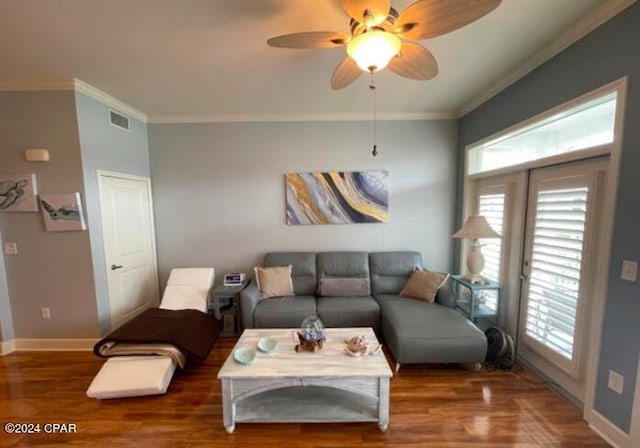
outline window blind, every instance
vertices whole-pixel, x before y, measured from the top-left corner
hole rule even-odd
[[[494,193],[490,194],[479,194],[478,214],[485,216],[489,224],[498,234],[503,235],[505,199],[505,193]],[[501,272],[502,238],[494,238],[490,239],[482,239],[481,242],[483,244],[482,251],[485,261],[485,266],[482,273],[487,279],[494,281],[499,282],[501,277]],[[497,306],[497,297],[495,292],[489,292],[484,298],[484,305],[495,310]]]
[[[572,361],[576,334],[576,323],[579,295],[583,245],[587,206],[588,189],[584,187],[539,191],[537,198],[527,305],[526,334],[565,358]]]

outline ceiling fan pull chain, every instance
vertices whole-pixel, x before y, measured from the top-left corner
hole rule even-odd
[[[371,79],[370,83],[369,88],[373,93],[373,145],[372,154],[375,158],[378,154],[377,145],[377,92],[376,90],[374,74],[371,72]]]

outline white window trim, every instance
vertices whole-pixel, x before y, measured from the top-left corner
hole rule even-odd
[[[463,186],[463,223],[471,213],[471,203],[473,199],[472,186],[473,179],[468,176],[469,152],[471,148],[498,138],[530,125],[578,104],[613,91],[618,91],[613,144],[607,145],[610,156],[601,226],[602,236],[598,252],[602,254],[595,271],[599,273],[594,283],[594,300],[592,306],[592,318],[589,338],[590,350],[587,358],[584,408],[583,415],[586,421],[603,434],[609,433],[608,422],[594,408],[595,393],[597,384],[598,362],[600,355],[606,296],[608,283],[616,199],[620,168],[624,115],[626,104],[628,78],[626,76],[510,127],[465,147],[464,168],[465,178]],[[581,160],[586,158],[587,151],[594,151],[590,150],[567,153],[568,160],[563,160],[563,163],[572,160]],[[528,169],[519,165],[506,172],[516,173]],[[464,264],[461,256],[459,269]],[[594,150],[603,151],[602,146]],[[557,158],[553,163],[560,163]],[[634,403],[634,410],[639,404]]]

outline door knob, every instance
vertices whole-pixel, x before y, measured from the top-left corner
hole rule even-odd
[[[111,267],[112,272],[114,270],[115,270],[119,269],[123,267],[122,265],[118,265],[112,264]]]

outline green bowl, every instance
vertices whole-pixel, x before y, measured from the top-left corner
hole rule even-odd
[[[263,337],[258,340],[257,345],[258,349],[264,353],[268,353],[274,351],[277,345],[277,341],[276,340],[269,337]]]
[[[234,351],[234,359],[238,362],[242,364],[249,365],[255,358],[256,354],[255,350],[245,347],[240,347]]]

